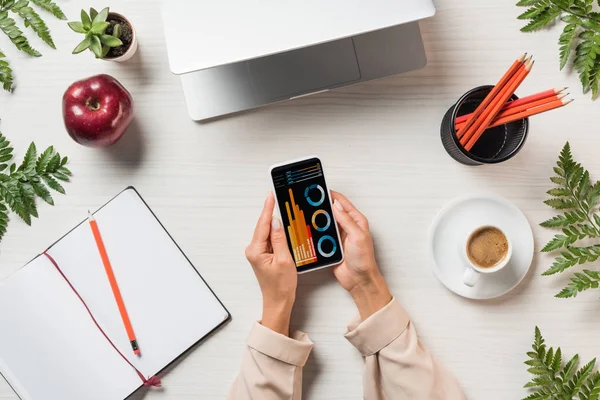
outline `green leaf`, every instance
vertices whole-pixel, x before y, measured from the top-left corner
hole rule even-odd
[[[561,71],[565,66],[570,56],[573,43],[578,31],[578,24],[569,24],[565,26],[562,34],[560,35],[559,42],[560,63],[560,67]]]
[[[108,7],[101,10],[94,19],[93,21],[94,23],[99,22],[104,22],[107,20],[109,12],[109,8]]]
[[[46,171],[49,173],[53,173],[56,172],[61,165],[61,161],[60,154],[56,153],[52,158],[48,164]]]
[[[13,90],[13,81],[12,70],[8,62],[4,60],[5,56],[1,51],[0,54],[0,83],[5,91],[12,92]]]
[[[96,56],[97,58],[101,58],[102,56],[102,46],[100,40],[97,36],[92,35],[91,37],[90,35],[91,42],[90,47],[93,52]]]
[[[123,45],[122,41],[119,39],[110,35],[102,35],[101,34],[100,39],[103,45],[105,45],[109,47],[117,47]]]
[[[560,210],[571,209],[576,208],[577,205],[575,201],[570,199],[557,198],[553,198],[545,201],[543,202],[547,205],[555,209]]]
[[[121,37],[122,30],[121,25],[122,24],[115,24],[113,28],[112,36],[118,39]]]
[[[84,51],[90,47],[91,45],[91,39],[90,37],[86,37],[83,41],[79,43],[75,49],[73,50],[72,54],[78,54]]]
[[[7,231],[8,221],[9,220],[8,215],[8,210],[6,206],[2,203],[0,201],[0,242]]]
[[[62,194],[65,194],[65,191],[63,187],[54,178],[50,176],[44,175],[42,177],[46,184],[52,189]]]
[[[71,179],[68,176],[60,172],[56,172],[52,174],[56,179],[63,181],[68,181]]]
[[[536,16],[532,18],[528,24],[521,29],[522,32],[531,32],[545,27],[549,24],[556,18],[560,15],[561,12],[560,9],[547,6],[542,6],[543,10],[539,12]]]
[[[539,1],[541,0],[521,0],[515,5],[520,6],[528,6],[535,5],[541,2]]]
[[[90,12],[89,14],[91,19],[94,20],[98,14],[97,10],[93,8],[90,8]]]
[[[82,9],[81,12],[81,21],[85,29],[88,30],[91,28],[92,22],[89,16],[86,12],[86,11]]]
[[[54,49],[56,48],[48,28],[44,21],[41,18],[32,8],[28,6],[30,0],[20,0],[12,7],[11,11],[16,12],[24,21],[24,25],[27,27],[31,27],[36,34],[47,44]]]
[[[75,22],[69,22],[68,25],[74,32],[85,34],[86,32],[86,31],[82,23],[78,21],[73,21]]]
[[[47,189],[43,183],[39,182],[37,183],[32,183],[33,188],[37,196],[41,198],[47,203],[51,205],[54,205],[54,201],[51,195],[49,190]]]
[[[59,19],[64,20],[68,19],[67,18],[66,16],[58,5],[51,0],[30,0],[32,3],[49,12]]]
[[[597,271],[583,270],[584,274],[579,273],[570,278],[571,282],[554,297],[561,298],[565,298],[576,297],[578,293],[591,289],[600,287],[600,275]]]
[[[92,25],[90,32],[97,35],[103,34],[110,25],[108,22],[104,22],[100,21],[101,22],[94,22]]]
[[[8,11],[0,11],[0,28],[9,38],[14,45],[20,50],[26,53],[35,57],[39,57],[42,55],[38,51],[31,47],[26,37],[24,37],[22,32],[16,25],[14,20],[8,16]]]
[[[54,154],[54,150],[53,146],[50,146],[40,155],[37,161],[36,166],[36,172],[39,174],[43,174],[47,172],[47,169],[48,165]]]
[[[32,142],[29,147],[26,153],[23,161],[18,170],[23,172],[26,174],[30,174],[34,173],[36,166],[37,151],[36,148],[35,143]]]
[[[565,365],[561,364],[563,353],[561,347],[547,349],[538,327],[536,325],[534,339],[532,347],[534,351],[527,352],[528,359],[525,363],[532,367],[527,370],[534,375],[529,382],[523,386],[534,390],[525,400],[572,400],[576,398],[583,400],[597,400],[600,393],[600,373],[594,370],[596,360],[594,359],[573,373],[579,360],[578,355],[573,356]]]
[[[563,196],[570,196],[571,194],[571,192],[566,188],[555,188],[548,190],[547,193],[552,196],[558,196],[556,197]]]

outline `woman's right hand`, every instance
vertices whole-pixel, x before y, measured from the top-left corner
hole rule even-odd
[[[344,261],[333,269],[334,275],[341,285],[345,289],[351,294],[357,306],[362,319],[364,320],[382,308],[390,302],[392,297],[388,287],[376,264],[372,239],[370,234],[368,221],[345,196],[340,193],[331,191],[332,198],[334,202],[334,215],[340,227],[344,251]]]

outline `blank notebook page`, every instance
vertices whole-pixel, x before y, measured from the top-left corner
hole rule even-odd
[[[147,377],[155,374],[229,318],[228,313],[139,196],[135,190],[127,189],[94,214],[97,222],[141,350],[141,357],[134,356],[88,222],[84,222],[47,250],[82,297],[105,332],[124,355]],[[84,307],[55,268],[45,256],[40,256],[0,284],[0,371],[23,400],[120,400],[128,396],[143,384],[136,373],[113,349],[92,322]]]

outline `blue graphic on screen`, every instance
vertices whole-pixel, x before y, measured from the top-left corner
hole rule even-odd
[[[279,204],[283,224],[286,229],[289,248],[299,271],[311,269],[341,261],[342,255],[337,239],[337,233],[333,218],[331,203],[325,182],[320,161],[315,158],[273,169],[272,176]]]

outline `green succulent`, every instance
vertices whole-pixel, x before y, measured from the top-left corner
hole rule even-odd
[[[109,13],[108,7],[98,12],[93,8],[91,8],[89,14],[84,10],[81,11],[81,21],[69,22],[68,25],[74,32],[84,34],[86,38],[76,46],[72,54],[78,54],[89,48],[95,54],[96,58],[102,59],[107,55],[111,48],[122,46],[123,42],[120,40],[121,30],[120,24],[114,25],[112,34],[106,34],[106,31],[110,24],[107,20]]]

